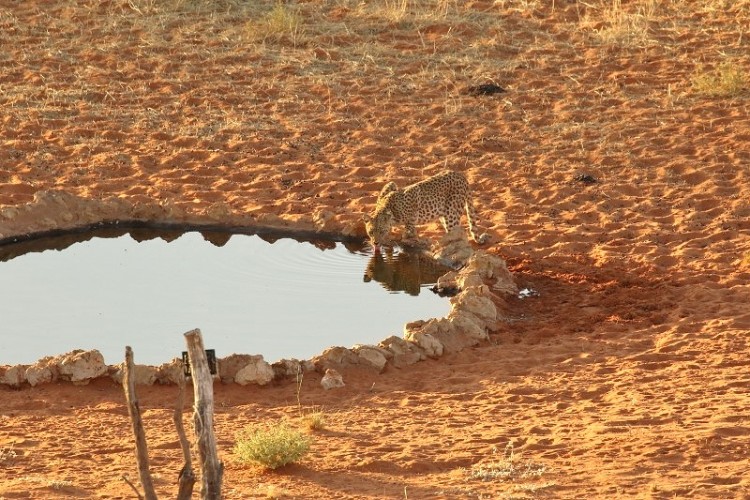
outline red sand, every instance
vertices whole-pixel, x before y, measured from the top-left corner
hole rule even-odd
[[[0,2],[0,105],[0,233],[5,236],[101,218],[140,216],[164,220],[227,220],[311,228],[317,215],[329,210],[328,231],[361,231],[358,222],[388,179],[405,185],[449,167],[466,173],[473,185],[479,213],[494,238],[490,250],[506,259],[520,286],[538,290],[539,297],[511,301],[510,320],[481,347],[382,374],[345,372],[346,388],[324,392],[315,374],[304,378],[300,409],[323,408],[326,429],[312,433],[312,452],[298,464],[270,473],[239,463],[232,451],[235,433],[246,424],[298,418],[297,386],[291,382],[264,388],[216,385],[216,424],[228,498],[750,498],[750,375],[748,358],[750,250],[749,120],[747,90],[712,97],[691,82],[726,63],[724,71],[750,69],[747,33],[750,2],[617,2],[464,2],[304,1],[281,10],[299,25],[279,28],[268,14],[275,2],[192,1]],[[82,388],[63,383],[0,393],[0,498],[132,498],[121,475],[138,478],[123,391],[111,381],[100,380]],[[139,388],[158,491],[164,497],[174,496],[181,457],[171,420],[175,387]],[[57,190],[78,197],[85,208],[62,217],[41,193]],[[502,85],[508,92],[479,98],[464,94],[466,87],[488,81]],[[435,224],[421,228],[423,235],[436,239],[441,229]],[[577,182],[578,174],[592,175],[597,183]]]

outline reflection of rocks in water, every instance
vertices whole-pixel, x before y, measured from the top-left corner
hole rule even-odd
[[[78,231],[74,230],[54,236],[41,237],[15,243],[10,243],[0,247],[0,262],[8,261],[14,258],[28,253],[39,252],[43,252],[49,250],[56,250],[61,251],[75,244],[87,241],[96,237],[111,238],[115,238],[128,234],[128,229],[115,227],[107,228],[93,229],[89,231]]]
[[[140,243],[142,242],[159,238],[168,243],[174,241],[185,233],[185,231],[177,229],[162,229],[140,228],[136,228],[129,230],[130,237],[135,241]]]
[[[232,233],[227,232],[215,231],[205,231],[200,233],[206,242],[207,241],[217,247],[222,247],[232,238]]]
[[[258,233],[257,236],[264,241],[265,241],[270,244],[274,243],[280,239],[282,239],[282,237],[276,234],[275,234]]]
[[[313,246],[321,250],[331,250],[336,248],[336,242],[332,240],[315,240],[310,242]]]
[[[371,257],[364,275],[364,281],[369,282],[373,280],[377,281],[387,290],[396,292],[403,291],[415,296],[420,293],[421,285],[436,283],[438,278],[449,270],[430,257],[418,252],[400,252],[396,254],[391,250],[385,253],[377,252]]]

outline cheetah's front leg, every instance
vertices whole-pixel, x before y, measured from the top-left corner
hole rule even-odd
[[[409,240],[414,240],[417,238],[416,231],[416,224],[413,222],[406,222],[405,225],[405,230],[404,239]]]
[[[444,229],[446,233],[450,233],[454,228],[460,225],[460,216],[451,211],[450,213],[445,216],[441,217],[440,220]]]
[[[402,239],[402,245],[404,246],[416,248],[428,248],[430,243],[424,240],[420,240],[417,235],[416,227],[416,223],[412,222],[410,223],[405,223],[405,228],[404,235]]]

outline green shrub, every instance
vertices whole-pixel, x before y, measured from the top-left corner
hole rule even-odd
[[[298,460],[308,452],[310,445],[308,436],[298,430],[290,428],[286,422],[281,422],[273,425],[251,426],[241,431],[238,435],[234,450],[241,462],[258,464],[269,469],[276,469]]]

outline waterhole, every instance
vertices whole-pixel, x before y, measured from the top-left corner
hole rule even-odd
[[[182,333],[197,327],[202,330],[206,348],[215,349],[218,358],[234,353],[261,354],[270,362],[285,358],[308,359],[331,346],[376,343],[391,335],[401,335],[404,322],[447,315],[450,302],[425,289],[446,271],[421,255],[406,253],[376,254],[360,246],[329,241],[298,241],[294,239],[232,233],[141,229],[125,230],[112,228],[79,234],[60,236],[0,247],[0,364],[29,364],[44,356],[64,353],[74,349],[98,349],[110,365],[124,360],[124,346],[133,346],[136,363],[158,365],[180,355],[185,346]]]

